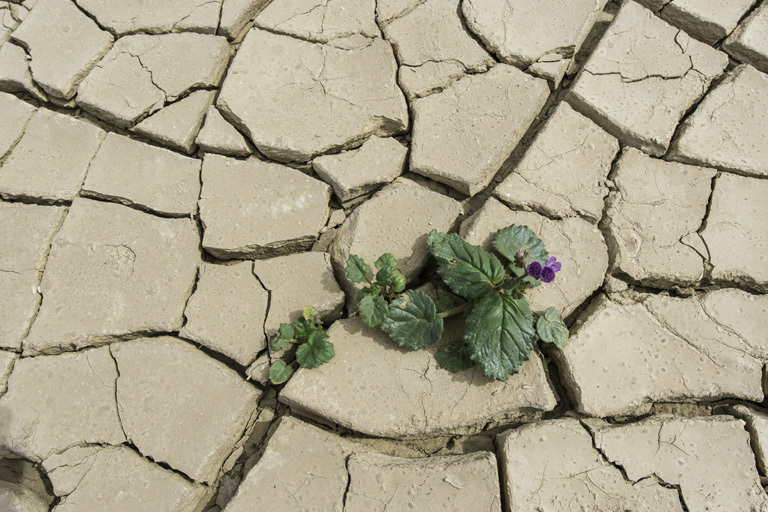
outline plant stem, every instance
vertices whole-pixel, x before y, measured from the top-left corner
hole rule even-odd
[[[459,306],[443,312],[438,314],[443,318],[447,318],[455,315],[461,313],[466,310],[469,304],[467,301]]]

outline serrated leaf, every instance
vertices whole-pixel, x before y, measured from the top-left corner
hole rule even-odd
[[[568,338],[569,334],[567,327],[562,321],[560,311],[551,307],[546,310],[544,314],[537,319],[536,329],[538,334],[542,341],[549,343],[554,343],[559,349],[563,349],[565,342]]]
[[[468,314],[465,338],[469,346],[471,356],[487,376],[503,382],[511,375],[517,373],[523,361],[528,360],[536,339],[533,316],[525,299],[515,299],[507,295],[492,291],[474,304]]]
[[[427,237],[427,247],[429,251],[436,259],[439,265],[438,272],[453,292],[465,298],[476,299],[485,295],[495,286],[501,283],[505,277],[504,269],[498,258],[479,247],[468,243],[456,234],[443,234],[433,230]]]
[[[437,312],[440,313],[447,311],[455,307],[455,302],[453,298],[449,295],[445,295],[437,299],[436,306]]]
[[[296,359],[300,366],[308,368],[315,368],[322,364],[326,363],[334,357],[335,353],[333,344],[327,341],[328,335],[323,331],[314,331],[311,335],[308,341],[299,346],[296,353]]]
[[[285,363],[284,361],[279,360],[271,365],[269,372],[269,377],[271,382],[276,385],[281,384],[285,382],[290,379],[294,372],[293,368]]]
[[[285,323],[281,323],[279,327],[280,338],[286,340],[294,339],[294,329],[292,325]]]
[[[374,264],[377,269],[387,269],[392,270],[396,269],[397,265],[397,261],[393,254],[389,253],[384,253],[376,260]]]
[[[307,341],[312,333],[318,330],[318,328],[315,323],[300,316],[294,323],[294,336],[299,342],[303,342]]]
[[[370,269],[363,259],[356,255],[350,254],[347,260],[346,271],[347,276],[353,283],[360,283],[366,280],[366,277]]]
[[[473,365],[468,346],[463,339],[457,339],[451,343],[440,347],[436,353],[435,357],[440,366],[454,373],[468,369]]]
[[[374,327],[380,324],[387,315],[389,308],[387,301],[383,298],[378,296],[369,295],[362,299],[359,304],[359,310],[361,318],[366,325],[370,327]]]
[[[506,228],[500,229],[496,234],[493,241],[493,245],[496,250],[510,262],[514,263],[516,256],[519,252],[527,253],[526,265],[536,260],[544,266],[548,258],[548,254],[543,243],[539,238],[532,230],[525,226],[511,225]]]
[[[436,306],[430,297],[423,293],[416,290],[409,290],[394,299],[390,305],[388,314],[381,324],[381,329],[387,333],[398,345],[410,348],[414,350],[423,348],[439,340],[443,330],[443,319],[437,313]]]
[[[274,352],[284,349],[289,348],[291,344],[288,339],[280,337],[275,337],[271,343],[271,350]]]

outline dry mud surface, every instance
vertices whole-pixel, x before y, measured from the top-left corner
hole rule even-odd
[[[452,510],[463,511],[623,511],[768,512],[768,371],[768,0],[177,0],[4,0],[0,6],[0,510],[11,512],[180,512]],[[495,231],[512,223],[530,226],[563,265],[557,280],[530,293],[532,310],[561,309],[572,334],[563,351],[536,350],[516,375],[503,382],[490,381],[477,368],[453,374],[436,365],[434,347],[417,352],[399,349],[380,331],[366,328],[356,314],[355,288],[342,271],[349,253],[372,260],[391,251],[411,285],[439,292],[424,240],[432,229],[455,232],[487,248]],[[335,346],[335,359],[315,370],[301,370],[283,387],[269,384],[268,365],[286,354],[269,352],[269,338],[314,304]],[[441,344],[463,335],[462,320],[449,320]]]

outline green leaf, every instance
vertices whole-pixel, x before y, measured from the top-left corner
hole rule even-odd
[[[390,253],[384,253],[378,258],[374,264],[377,269],[384,269],[395,270],[397,266],[396,258]]]
[[[517,287],[519,283],[517,280],[509,279],[505,279],[501,287],[502,290],[513,290]]]
[[[511,375],[517,373],[522,362],[528,359],[536,339],[533,316],[525,299],[514,299],[507,295],[492,291],[472,306],[467,318],[467,329],[465,338],[469,346],[472,359],[476,362],[487,376],[503,382]]]
[[[294,339],[295,335],[294,334],[294,329],[292,325],[285,323],[281,323],[279,327],[280,339],[287,340]]]
[[[435,357],[440,366],[454,373],[468,369],[473,365],[468,346],[463,339],[460,338],[449,344],[444,345],[438,349]]]
[[[335,353],[333,344],[327,341],[328,335],[323,331],[314,331],[311,335],[308,341],[298,347],[296,354],[296,359],[300,366],[308,368],[315,368],[322,364],[326,363],[334,357]]]
[[[399,270],[395,270],[393,277],[392,282],[393,289],[395,293],[400,293],[405,289],[406,285],[406,278]]]
[[[563,349],[565,342],[568,338],[569,334],[567,327],[562,321],[560,312],[555,308],[549,307],[543,315],[538,318],[536,328],[538,334],[542,341],[549,343],[554,343],[559,349]]]
[[[440,313],[447,311],[455,307],[455,302],[453,298],[448,295],[444,295],[437,300],[436,304],[437,312]]]
[[[350,254],[347,260],[346,273],[350,280],[355,283],[360,283],[366,280],[369,269],[368,265],[364,261],[363,259],[356,255]]]
[[[437,313],[435,304],[429,296],[416,290],[408,290],[408,291],[394,299],[390,305],[388,314],[381,324],[381,328],[399,345],[410,348],[414,350],[423,348],[439,340],[443,330],[443,319]]]
[[[498,230],[494,238],[493,243],[494,248],[503,256],[512,263],[516,263],[516,255],[521,252],[527,254],[525,266],[536,260],[543,265],[547,262],[548,254],[543,243],[539,238],[532,230],[525,226],[511,225],[511,226]]]
[[[383,288],[384,287],[393,283],[393,280],[395,269],[385,268],[381,268],[376,274],[376,283]]]
[[[285,363],[284,361],[279,360],[272,364],[269,371],[269,375],[270,381],[274,384],[281,384],[287,381],[291,377],[294,372],[293,368]]]
[[[375,298],[380,296],[381,288],[377,283],[373,283],[370,287],[365,287],[359,290],[358,289],[357,298],[358,303],[361,303],[365,297],[371,296],[371,297]]]
[[[274,352],[291,347],[290,339],[279,337],[275,337],[271,343],[271,350]]]
[[[362,299],[359,304],[359,310],[361,318],[366,325],[370,327],[374,327],[380,324],[387,315],[389,308],[387,301],[383,297],[369,295]]]
[[[379,296],[380,290],[380,286],[374,283],[371,287],[365,287],[358,290],[357,297],[357,301],[360,302],[367,296],[372,296],[374,297]]]
[[[511,275],[518,278],[523,276],[526,274],[526,270],[523,268],[514,264],[515,263],[510,263],[507,267],[507,268]]]
[[[439,265],[438,272],[454,293],[469,299],[477,299],[488,293],[495,286],[501,283],[505,277],[504,269],[498,258],[479,247],[468,243],[456,234],[443,234],[433,230],[427,237],[427,247],[430,253],[435,256]]]
[[[505,291],[507,294],[516,298],[520,298],[525,290],[537,286],[540,282],[529,277],[526,277],[522,279],[506,279],[501,286],[501,290]]]
[[[294,326],[294,333],[295,337],[298,341],[303,342],[307,341],[312,333],[318,330],[318,328],[315,323],[303,317],[300,317],[295,321]]]

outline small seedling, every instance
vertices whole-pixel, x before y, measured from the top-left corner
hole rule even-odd
[[[523,294],[526,290],[553,281],[561,266],[554,256],[550,258],[542,241],[527,227],[512,225],[497,232],[492,246],[508,264],[504,264],[497,256],[465,241],[458,234],[443,234],[433,230],[427,237],[427,249],[438,261],[438,273],[452,292],[466,300],[455,307],[450,299],[442,298],[436,303],[427,295],[417,290],[405,290],[405,276],[398,270],[394,255],[387,253],[378,258],[374,264],[377,270],[374,280],[369,279],[370,268],[362,258],[353,254],[347,259],[346,274],[355,283],[368,283],[358,292],[359,312],[364,323],[371,327],[380,326],[398,345],[415,350],[423,348],[439,340],[443,331],[443,318],[464,312],[466,316],[466,333],[464,337],[440,348],[435,356],[441,366],[453,372],[461,371],[476,363],[487,376],[501,381],[518,372],[521,364],[528,359],[537,340],[553,343],[561,350],[569,334],[558,309],[550,308],[536,320]]]
[[[270,381],[274,384],[281,384],[287,381],[294,373],[294,365],[309,368],[314,368],[329,361],[335,354],[333,344],[328,341],[328,335],[324,330],[315,310],[311,305],[303,309],[303,316],[299,318],[292,324],[282,323],[279,328],[279,332],[271,342],[271,351],[277,351],[297,344],[296,358],[290,365],[280,359],[271,365],[269,373]]]

